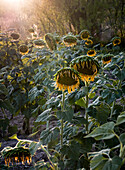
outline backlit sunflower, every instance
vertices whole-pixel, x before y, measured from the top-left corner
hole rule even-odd
[[[87,51],[87,55],[91,57],[94,57],[96,55],[96,51],[93,49],[91,49]]]
[[[57,36],[54,36],[57,44],[59,44],[61,41],[61,39],[59,35],[55,35]]]
[[[77,38],[73,35],[67,35],[63,37],[63,41],[66,46],[69,47],[73,46],[77,44]]]
[[[32,162],[31,155],[28,148],[22,147],[13,147],[15,148],[9,147],[5,147],[7,148],[4,148],[1,152],[4,158],[6,166],[10,167],[8,166],[12,165],[12,166],[19,163],[24,165],[25,164],[30,164]]]
[[[103,64],[107,64],[111,62],[112,57],[114,57],[114,55],[112,54],[107,54],[102,57]]]
[[[14,41],[18,40],[20,36],[18,33],[12,33],[11,36],[13,40]]]
[[[21,46],[20,44],[19,51],[22,55],[27,54],[29,50],[27,46],[28,45],[22,44]]]
[[[50,50],[56,50],[57,48],[57,46],[56,41],[54,37],[51,33],[47,33],[44,38],[45,38],[45,41],[47,45]]]
[[[114,37],[112,40],[113,46],[117,46],[117,45],[121,44],[121,38],[119,37]]]
[[[33,28],[31,28],[27,31],[29,31],[29,33],[33,34],[35,32]]]
[[[90,81],[94,81],[94,77],[95,77],[99,70],[99,66],[98,62],[91,57],[82,55],[83,56],[80,56],[76,58],[71,61],[71,67],[72,67],[77,71],[79,72],[80,76],[83,81],[88,81],[86,82]]]
[[[68,93],[72,93],[70,92],[73,91],[77,88],[79,87],[80,83],[80,78],[78,72],[76,71],[72,68],[71,68],[67,67],[69,68],[64,68],[59,70],[55,75],[55,79],[56,83],[55,82],[55,87],[58,88],[58,89],[63,91],[68,90]]]
[[[80,36],[82,40],[87,40],[90,36],[90,32],[87,30],[83,30],[80,32]]]
[[[91,47],[93,43],[94,42],[90,39],[89,39],[85,41],[85,45],[88,47]]]
[[[33,41],[35,42],[33,42],[36,47],[38,48],[42,48],[46,45],[45,44],[44,40],[40,39],[36,40]]]

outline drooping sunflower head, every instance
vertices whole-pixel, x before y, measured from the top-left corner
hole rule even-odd
[[[27,31],[29,31],[29,33],[33,34],[35,32],[33,28],[31,28]]]
[[[4,44],[3,40],[4,39],[0,37],[0,45],[3,45]]]
[[[70,93],[70,92],[75,90],[75,89],[79,87],[80,83],[80,78],[78,72],[76,71],[72,68],[71,68],[67,67],[69,68],[64,68],[59,70],[55,75],[55,79],[56,83],[55,82],[55,87],[58,88],[58,89],[63,91],[68,90],[68,93]]]
[[[36,47],[38,48],[42,48],[46,45],[45,44],[44,40],[40,39],[36,40],[33,41],[35,42],[33,42]]]
[[[83,30],[80,32],[80,36],[82,40],[87,40],[90,36],[90,32],[87,30]]]
[[[93,41],[91,39],[87,39],[85,42],[85,44],[87,47],[91,47],[93,45]]]
[[[87,55],[91,57],[94,57],[96,55],[96,51],[93,49],[91,49],[87,51]]]
[[[15,148],[9,147],[7,147],[3,149],[2,152],[3,158],[4,156],[5,163],[9,168],[10,164],[12,165],[17,164],[19,163],[24,165],[25,164],[30,164],[32,161],[31,155],[28,148],[22,147],[13,147]]]
[[[50,50],[52,50],[52,51],[57,49],[57,46],[56,41],[54,37],[51,33],[47,33],[44,37],[47,45]]]
[[[76,58],[74,58],[71,62],[71,67],[72,67],[77,71],[78,71],[80,75],[82,80],[85,81],[94,81],[94,78],[98,72],[100,67],[99,66],[98,62],[94,59],[93,58],[88,56],[83,55],[81,56],[80,56]]]
[[[119,37],[115,37],[111,40],[113,44],[113,46],[117,46],[117,45],[121,44],[121,38]]]
[[[114,57],[114,55],[112,54],[107,54],[102,57],[103,64],[107,64],[111,62],[112,57]]]
[[[69,47],[73,46],[77,44],[77,38],[73,35],[67,35],[63,37],[63,41],[66,46]]]
[[[59,44],[61,40],[60,36],[59,35],[55,35],[57,36],[54,36],[57,44]]]
[[[18,40],[20,36],[18,33],[12,33],[11,36],[13,40],[14,41]]]
[[[23,44],[21,46],[20,44],[19,51],[22,55],[27,54],[29,50],[27,45]]]

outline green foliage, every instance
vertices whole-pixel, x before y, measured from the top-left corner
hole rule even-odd
[[[31,141],[33,140],[18,139],[16,135],[12,136],[11,139],[17,139],[18,141],[16,148],[28,145],[30,153],[33,156],[40,147],[46,154],[49,161],[46,162],[42,160],[35,162],[34,167],[40,169],[40,168],[63,169],[100,169],[119,169],[124,165],[125,137],[124,127],[125,117],[125,98],[124,100],[125,92],[125,59],[124,52],[120,52],[120,48],[117,44],[114,48],[112,41],[107,45],[98,49],[97,48],[99,43],[91,46],[96,50],[96,55],[92,58],[87,56],[87,52],[89,49],[85,44],[86,41],[82,40],[77,36],[75,36],[75,41],[77,38],[77,43],[70,47],[67,47],[62,43],[57,44],[53,34],[46,34],[52,36],[46,39],[46,43],[49,43],[48,48],[45,44],[43,47],[39,48],[34,45],[34,40],[30,40],[28,45],[29,49],[28,53],[21,56],[20,63],[13,63],[13,68],[11,64],[7,67],[1,66],[0,75],[0,107],[3,117],[0,117],[0,129],[3,135],[6,132],[10,134],[12,133],[16,133],[17,129],[16,125],[11,126],[9,119],[6,114],[6,109],[13,117],[20,113],[24,117],[23,128],[25,134],[30,134],[34,135],[41,130],[39,142]],[[96,70],[99,74],[94,74],[95,78],[90,81],[89,79],[83,80],[79,72],[80,80],[79,87],[70,93],[67,86],[63,92],[61,89],[56,88],[54,76],[60,70],[71,66],[71,62],[75,61],[81,69],[80,56],[84,56],[84,63],[88,69],[93,60],[97,64],[97,68],[94,66],[91,67],[94,71]],[[111,61],[107,63],[103,62],[104,57],[111,55]],[[35,121],[31,130],[30,122],[31,118]],[[89,63],[87,63],[87,58],[91,59]],[[62,36],[59,41],[63,40]],[[91,76],[89,72],[87,76]],[[86,2],[90,5],[88,1]],[[72,74],[71,76],[76,76]]]

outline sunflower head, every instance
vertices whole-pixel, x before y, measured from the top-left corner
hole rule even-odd
[[[87,51],[87,55],[91,57],[94,57],[96,55],[96,51],[93,49],[91,49]]]
[[[46,43],[49,49],[52,50],[56,50],[57,48],[57,46],[56,41],[54,37],[51,33],[47,33],[44,38],[45,38]]]
[[[33,42],[36,47],[38,48],[42,48],[46,45],[45,44],[44,40],[40,39],[36,40],[33,41],[35,42]]]
[[[18,33],[12,33],[11,36],[14,41],[18,40],[20,36]]]
[[[93,41],[91,39],[87,39],[85,42],[85,44],[87,47],[91,47],[93,45]]]
[[[112,57],[114,57],[114,55],[112,54],[107,54],[102,57],[103,64],[107,64],[111,62]]]
[[[0,38],[0,45],[3,45],[3,40],[4,39]]]
[[[80,32],[80,36],[82,40],[87,40],[90,36],[90,32],[87,30],[83,30]]]
[[[67,35],[63,37],[63,41],[64,43],[67,47],[76,45],[77,43],[77,38],[73,35]]]
[[[31,28],[27,31],[29,31],[29,33],[33,34],[35,32],[33,28]]]
[[[80,78],[78,72],[76,71],[72,68],[67,67],[69,68],[64,68],[59,70],[55,75],[55,82],[56,80],[55,87],[58,88],[60,90],[65,91],[67,88],[69,94],[70,92],[75,90],[75,89],[79,87],[80,83]]]
[[[74,58],[71,62],[71,67],[72,67],[77,71],[78,71],[80,75],[82,80],[85,81],[94,81],[94,78],[98,72],[100,67],[99,66],[98,62],[94,59],[92,57],[81,55],[83,56],[80,56],[76,58]]]
[[[59,35],[55,35],[57,36],[54,36],[57,44],[61,41],[61,39]]]
[[[112,40],[113,46],[117,46],[117,45],[121,44],[121,38],[119,37],[114,37]]]
[[[29,50],[27,46],[28,45],[22,44],[24,45],[20,45],[19,50],[19,51],[22,55],[27,54]]]
[[[13,147],[15,148],[9,147],[4,148],[2,151],[1,151],[5,161],[5,163],[9,168],[10,164],[12,165],[17,164],[19,163],[24,164],[26,164],[24,163],[30,164],[32,160],[31,157],[31,155],[28,148],[22,147]]]

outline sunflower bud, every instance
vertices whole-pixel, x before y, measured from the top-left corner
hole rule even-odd
[[[82,40],[87,40],[90,36],[90,32],[87,30],[83,30],[80,32],[80,36]]]
[[[16,33],[12,33],[11,36],[12,37],[14,41],[18,40],[20,36],[18,36],[20,35]]]
[[[96,51],[93,49],[91,49],[87,51],[87,55],[91,57],[94,57],[96,55]]]
[[[114,57],[114,55],[112,54],[107,54],[105,55],[104,55],[102,59],[103,63],[103,64],[107,64],[111,62],[112,57]]]
[[[33,42],[36,47],[38,48],[42,48],[46,45],[45,44],[44,40],[40,39],[36,40],[33,41],[35,42]]]
[[[73,35],[67,35],[63,37],[63,41],[64,43],[67,47],[76,45],[77,43],[77,38]]]
[[[113,44],[113,46],[117,46],[117,45],[121,44],[121,38],[119,37],[115,37],[111,40]]]
[[[27,54],[29,50],[27,46],[28,45],[22,44],[24,45],[20,45],[19,50],[19,51],[22,55]]]
[[[56,50],[57,48],[57,46],[56,41],[54,37],[51,33],[47,33],[44,38],[45,38],[46,43],[49,49],[52,50]]]

